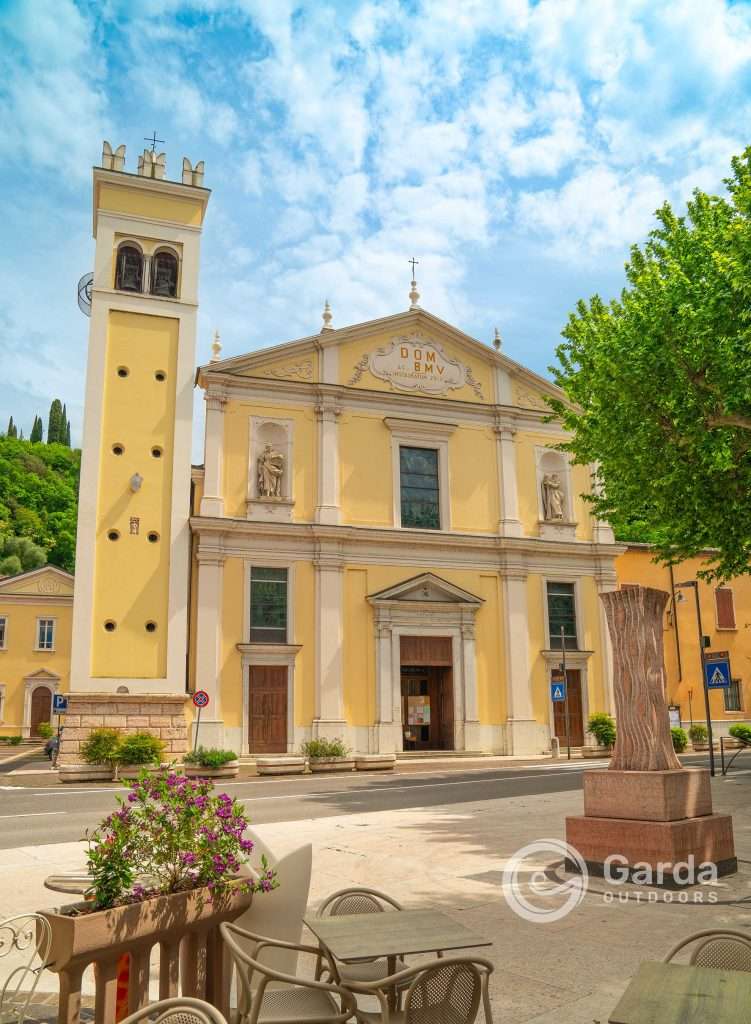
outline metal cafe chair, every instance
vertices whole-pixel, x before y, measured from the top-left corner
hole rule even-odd
[[[683,939],[673,947],[665,957],[663,962],[671,962],[681,950],[693,943],[697,944],[690,957],[689,965],[724,970],[751,971],[751,934],[729,929],[711,929],[697,932]]]
[[[0,1024],[22,1024],[27,1019],[40,976],[48,961],[51,944],[51,929],[48,920],[43,916],[31,913],[12,917],[0,922],[0,959],[7,957],[21,961],[11,968],[0,988]]]
[[[135,1024],[142,1021],[149,1021],[155,1024],[227,1024],[225,1018],[218,1010],[208,1003],[202,1000],[188,997],[176,997],[166,999],[142,1008],[125,1018],[120,1024]]]

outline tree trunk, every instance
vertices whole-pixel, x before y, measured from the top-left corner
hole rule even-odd
[[[619,590],[601,594],[612,642],[614,677],[613,683],[617,731],[614,753],[609,766],[610,770],[654,771],[681,770],[682,766],[674,751],[664,690],[663,635],[663,612],[669,595],[665,591],[637,586],[630,586]]]

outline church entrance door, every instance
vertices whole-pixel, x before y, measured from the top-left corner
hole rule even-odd
[[[452,662],[452,642],[450,637],[403,637],[401,639],[401,689],[403,746],[404,750],[454,750],[454,704]]]
[[[288,670],[286,666],[254,666],[249,667],[249,715],[249,752],[262,754],[287,752],[287,704]]]
[[[51,706],[52,700],[52,693],[49,687],[45,686],[37,686],[34,690],[31,697],[30,716],[30,736],[35,737],[39,736],[39,725],[44,722],[50,723],[52,718]]]
[[[573,747],[582,746],[584,741],[583,713],[581,679],[581,671],[568,669],[566,673],[568,702],[558,701],[553,703],[555,736],[559,739],[561,749],[565,748],[567,741],[566,716],[566,703],[568,707],[570,724],[570,740]]]

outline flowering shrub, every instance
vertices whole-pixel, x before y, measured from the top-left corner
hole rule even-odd
[[[242,805],[226,794],[213,795],[211,782],[203,780],[192,780],[171,771],[150,775],[146,772],[130,783],[127,798],[118,797],[119,808],[107,817],[89,839],[88,866],[93,879],[94,907],[100,910],[156,896],[207,887],[214,902],[231,890],[266,892],[278,886],[275,874],[263,857],[261,870],[255,879],[243,879],[239,887],[235,877],[241,865],[247,862],[255,844],[242,836],[248,824]]]

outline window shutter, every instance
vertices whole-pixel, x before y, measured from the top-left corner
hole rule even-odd
[[[733,592],[731,588],[727,587],[721,587],[716,589],[715,593],[717,620],[717,626],[721,629],[736,629],[733,596]]]

